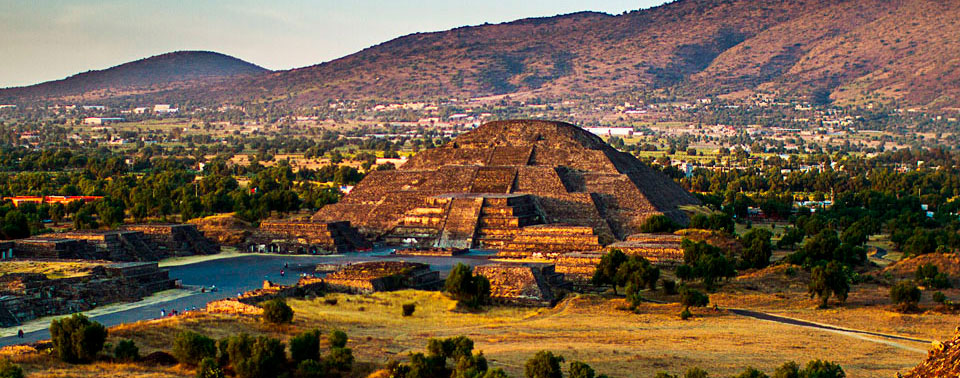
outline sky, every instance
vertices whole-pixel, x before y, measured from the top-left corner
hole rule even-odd
[[[505,22],[523,18],[550,16],[588,10],[614,14],[660,5],[667,0],[602,0],[594,1],[560,0],[479,0],[469,1],[447,0],[280,0],[260,1],[238,0],[169,0],[165,1],[73,0],[0,0],[0,87],[19,86],[60,79],[84,71],[106,68],[146,57],[179,50],[208,50],[227,54],[273,70],[303,67],[335,59],[406,34],[445,30],[461,26]]]

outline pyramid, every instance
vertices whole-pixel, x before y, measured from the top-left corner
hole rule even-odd
[[[326,206],[313,216],[316,221],[348,221],[369,237],[392,244],[411,243],[439,247],[505,249],[531,242],[563,249],[575,245],[577,250],[594,250],[638,232],[643,221],[652,215],[663,214],[684,225],[689,221],[679,207],[700,203],[676,183],[628,154],[618,151],[582,128],[563,122],[532,120],[512,120],[486,123],[440,147],[419,152],[398,170],[371,172],[336,204]]]

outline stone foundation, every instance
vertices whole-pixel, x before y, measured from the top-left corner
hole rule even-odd
[[[306,220],[266,220],[261,223],[259,230],[249,237],[246,242],[246,250],[253,252],[263,252],[287,254],[328,254],[371,249],[372,245],[352,228],[348,222],[317,222]]]
[[[383,261],[379,262],[366,262],[347,265],[333,273],[328,274],[324,279],[329,290],[333,291],[360,294],[366,294],[378,291],[390,291],[404,289],[416,289],[427,290],[440,288],[442,282],[438,272],[431,270],[429,265],[420,263],[392,261]]]
[[[564,282],[564,275],[556,272],[553,264],[493,264],[479,266],[473,269],[475,274],[483,276],[489,280],[491,285],[491,300],[496,303],[529,306],[552,306],[560,299],[557,290],[568,286]]]
[[[204,255],[220,253],[220,246],[203,235],[198,229],[196,225],[188,224],[134,224],[122,226],[123,229],[128,230],[142,232],[145,237],[156,246],[158,252],[162,257]]]

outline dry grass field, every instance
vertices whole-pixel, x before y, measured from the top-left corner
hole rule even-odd
[[[105,263],[78,261],[27,261],[14,260],[10,261],[4,261],[0,266],[0,276],[11,273],[40,273],[51,279],[66,278],[86,276],[90,274],[91,270],[98,266],[104,265]]]
[[[110,343],[127,337],[135,340],[143,355],[159,350],[169,350],[176,332],[189,328],[218,339],[239,332],[268,335],[286,340],[301,331],[316,327],[326,331],[336,328],[346,330],[359,364],[354,376],[363,376],[390,359],[403,360],[409,352],[423,350],[428,338],[465,335],[473,339],[495,367],[501,367],[514,376],[522,376],[523,363],[538,350],[547,349],[563,355],[569,361],[580,360],[613,377],[651,377],[661,370],[677,374],[690,367],[700,366],[715,376],[730,376],[750,365],[769,372],[788,360],[804,362],[817,358],[840,362],[850,377],[893,376],[914,366],[924,357],[927,344],[903,341],[884,344],[870,337],[858,337],[758,320],[708,308],[695,310],[695,318],[680,321],[678,304],[643,304],[635,314],[624,310],[625,301],[586,295],[568,298],[552,309],[493,307],[479,313],[457,313],[455,303],[437,292],[402,291],[361,296],[332,294],[326,298],[338,298],[337,305],[327,304],[323,298],[289,301],[296,313],[293,325],[280,327],[265,325],[254,318],[200,313],[115,327],[110,330]],[[52,357],[36,353],[18,353],[14,357],[33,377],[190,376],[193,372],[185,368],[152,368],[126,364],[99,363],[75,368],[54,361]],[[883,310],[859,307],[859,293],[849,299],[853,306],[839,310],[813,310],[812,302],[802,302],[783,310],[798,317],[808,316],[817,321],[851,327],[864,326],[885,316]],[[884,319],[891,332],[929,337],[952,332],[956,318],[918,315]],[[711,296],[722,308],[736,303],[738,307],[776,305],[776,296],[758,291],[739,300],[725,291]],[[416,312],[410,317],[401,317],[401,303],[417,303]]]

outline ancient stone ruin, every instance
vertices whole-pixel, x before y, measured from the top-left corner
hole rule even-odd
[[[425,290],[438,289],[442,283],[439,272],[431,270],[429,265],[420,263],[395,261],[377,261],[351,264],[342,267],[335,272],[328,274],[324,279],[328,289],[332,291],[360,294],[366,294],[378,291],[390,291],[404,289],[418,289]]]
[[[681,245],[683,236],[671,234],[641,234],[629,235],[625,241],[614,243],[608,246],[608,249],[618,249],[628,255],[642,256],[655,265],[666,266],[675,266],[683,263],[684,255],[683,249]]]
[[[643,221],[651,215],[663,214],[684,225],[688,219],[678,206],[699,203],[676,183],[642,163],[631,155],[616,150],[594,135],[576,126],[560,122],[524,120],[489,122],[441,147],[420,152],[397,170],[372,172],[338,203],[323,207],[313,218],[319,221],[348,221],[367,236],[392,244],[413,244],[427,247],[486,248],[502,250],[510,256],[528,257],[538,253],[550,255],[574,251],[600,251],[603,246],[638,232]]]
[[[308,220],[264,220],[257,231],[247,238],[246,249],[251,252],[264,252],[294,254],[322,254],[337,253],[370,249],[372,245],[352,228],[348,222],[320,222]]]
[[[524,264],[505,263],[501,264],[482,265],[474,268],[474,273],[483,276],[489,280],[491,285],[491,300],[496,303],[529,306],[553,306],[559,299],[558,290],[566,287],[563,275],[556,272],[553,264]]]
[[[0,326],[7,327],[16,325],[39,317],[64,314],[88,310],[94,307],[111,303],[136,301],[156,292],[174,288],[176,283],[168,277],[168,271],[159,269],[156,262],[136,262],[99,265],[84,276],[53,279],[39,273],[11,273],[0,276]]]
[[[134,224],[122,226],[123,229],[140,232],[156,246],[158,252],[162,257],[179,256],[204,255],[213,254],[220,252],[220,248],[218,244],[207,238],[199,231],[196,225],[190,224]]]

